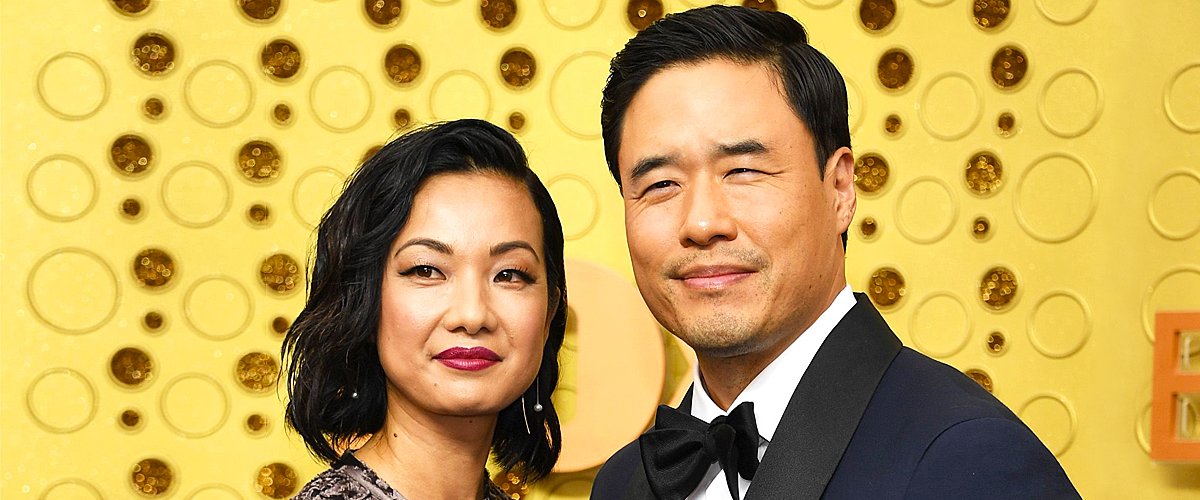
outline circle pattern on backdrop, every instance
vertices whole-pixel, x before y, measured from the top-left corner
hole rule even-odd
[[[585,178],[572,174],[561,174],[549,180],[546,185],[560,212],[576,214],[571,220],[563,223],[564,241],[570,241],[580,239],[591,232],[598,220],[601,206],[601,200],[595,189]]]
[[[1067,68],[1058,71],[1047,81],[1038,96],[1038,114],[1043,124],[1051,133],[1064,138],[1074,138],[1086,133],[1099,121],[1104,103],[1103,92],[1096,79],[1090,72],[1079,68]]]
[[[367,120],[374,105],[374,97],[367,79],[356,70],[347,66],[333,66],[323,71],[314,78],[309,93],[309,106],[317,123],[328,130],[335,132],[349,132],[362,126]]]
[[[578,30],[591,25],[597,20],[602,12],[605,0],[541,0],[541,6],[546,17],[553,25],[566,30]]]
[[[45,158],[34,165],[26,179],[26,193],[35,210],[48,219],[59,222],[67,222],[79,219],[88,213],[95,205],[99,189],[95,177],[88,166],[77,157],[60,154]]]
[[[188,74],[184,84],[184,103],[191,116],[205,125],[217,128],[230,127],[240,122],[249,114],[255,100],[254,88],[248,76],[239,66],[225,60],[212,60],[199,65]]]
[[[1033,397],[1022,404],[1017,412],[1018,416],[1030,427],[1052,453],[1057,457],[1061,457],[1072,444],[1077,427],[1077,418],[1073,407],[1067,399],[1060,395],[1049,393],[1043,393]]]
[[[98,489],[94,485],[87,481],[79,478],[64,478],[56,481],[50,484],[42,494],[37,498],[40,500],[82,500],[87,499],[102,500],[103,497]]]
[[[228,181],[216,168],[209,164],[198,162],[189,162],[177,166],[164,177],[160,192],[160,197],[163,207],[169,218],[186,227],[199,228],[210,226],[221,220],[231,207],[232,197]]]
[[[1064,242],[1078,236],[1089,224],[1095,213],[1099,198],[1097,180],[1091,168],[1082,159],[1067,153],[1049,153],[1037,159],[1022,173],[1017,181],[1013,207],[1019,225],[1034,239],[1048,243]]]
[[[95,387],[87,377],[78,371],[69,368],[59,367],[44,371],[33,379],[26,392],[26,408],[35,423],[44,430],[58,434],[70,433],[81,429],[93,420],[98,408],[98,404]]]
[[[219,382],[207,375],[199,373],[190,373],[177,376],[164,387],[160,397],[159,407],[163,421],[170,430],[181,436],[194,439],[208,436],[216,432],[227,420],[229,413],[229,396]]]
[[[430,115],[436,120],[446,120],[465,117],[487,119],[491,116],[493,103],[491,92],[484,79],[474,72],[463,70],[455,70],[447,73],[438,78],[433,84],[430,92],[429,103]]]
[[[1026,328],[1032,345],[1040,353],[1051,358],[1065,358],[1078,352],[1089,339],[1092,328],[1092,314],[1086,300],[1076,292],[1069,290],[1055,290],[1039,299],[1026,321]]]
[[[215,340],[223,340],[235,337],[243,331],[250,323],[254,309],[254,304],[248,292],[239,282],[225,275],[211,275],[200,279],[191,285],[186,292],[183,300],[184,316],[190,327],[203,337]]]
[[[957,216],[958,202],[946,181],[939,178],[927,176],[916,179],[904,187],[899,194],[895,210],[897,227],[905,237],[916,243],[929,244],[939,241],[949,233]]]
[[[595,104],[600,98],[608,73],[609,55],[595,51],[589,51],[574,55],[565,60],[555,71],[551,78],[549,94],[552,115],[557,123],[568,133],[581,139],[594,139],[600,137],[600,109]]]
[[[963,138],[975,128],[981,119],[983,108],[980,88],[966,75],[956,72],[942,74],[932,80],[922,93],[920,102],[919,115],[922,124],[928,133],[943,140],[955,140]]]
[[[1151,226],[1163,237],[1171,240],[1180,241],[1191,237],[1200,232],[1200,199],[1200,175],[1194,171],[1180,169],[1169,173],[1156,184],[1150,197],[1147,210]]]
[[[59,332],[67,334],[85,334],[96,330],[108,322],[115,315],[121,296],[121,289],[114,270],[99,255],[82,248],[68,247],[54,250],[34,263],[28,275],[26,286],[26,294],[33,313],[41,322]]]
[[[910,329],[912,341],[922,352],[934,357],[943,358],[957,354],[968,344],[971,322],[965,302],[959,297],[949,292],[939,291],[926,296],[918,303],[910,320]]]
[[[1164,108],[1170,122],[1179,130],[1189,133],[1195,133],[1200,132],[1200,113],[1194,103],[1194,96],[1200,94],[1200,63],[1193,63],[1183,68],[1170,79],[1164,92]]]
[[[1173,268],[1158,276],[1147,288],[1142,300],[1142,322],[1146,338],[1152,345],[1155,339],[1154,318],[1155,311],[1191,308],[1195,306],[1195,297],[1200,297],[1200,266],[1186,265]]]
[[[92,58],[84,54],[76,52],[64,52],[53,57],[39,68],[36,79],[37,85],[36,89],[39,100],[50,113],[60,118],[68,120],[83,120],[95,115],[105,104],[109,96],[109,78],[104,69]]]

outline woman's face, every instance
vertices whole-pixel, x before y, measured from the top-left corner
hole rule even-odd
[[[519,397],[532,383],[539,368],[549,326],[547,281],[540,214],[524,186],[510,178],[480,173],[439,174],[427,180],[416,196],[408,222],[391,245],[383,279],[378,345],[381,364],[388,379],[390,411],[398,404],[403,410],[462,416],[494,414]]]

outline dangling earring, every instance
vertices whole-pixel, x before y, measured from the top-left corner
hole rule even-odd
[[[531,430],[528,419],[526,408],[524,395],[522,393],[521,400],[521,404],[523,416],[523,419],[527,433],[527,435],[531,435]]]
[[[535,390],[536,400],[535,404],[533,408],[535,412],[540,412],[544,409],[540,401],[540,375],[535,377]]]

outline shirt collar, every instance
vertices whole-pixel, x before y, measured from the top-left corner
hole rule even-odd
[[[730,406],[731,409],[746,401],[753,402],[756,422],[760,437],[769,442],[772,438],[793,393],[816,353],[832,330],[856,303],[851,289],[848,285],[840,291],[827,309],[818,317],[816,321],[774,360],[756,376]],[[692,415],[707,422],[727,413],[715,404],[701,384],[696,384],[701,380],[698,363],[694,369],[691,411]]]

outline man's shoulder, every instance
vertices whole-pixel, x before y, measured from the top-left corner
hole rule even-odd
[[[600,469],[594,480],[590,498],[600,498],[605,499],[622,497],[630,481],[642,469],[642,461],[639,441],[636,439],[613,454]]]
[[[869,406],[876,407],[881,406],[890,413],[897,413],[920,419],[930,425],[946,428],[962,421],[977,418],[996,418],[1020,421],[1009,409],[978,383],[955,368],[935,360],[908,348],[902,348],[882,378]]]

